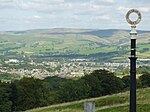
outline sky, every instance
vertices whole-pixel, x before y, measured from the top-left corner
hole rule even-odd
[[[12,31],[34,29],[40,29],[61,28],[70,28],[91,29],[130,29],[130,25],[126,22],[125,16],[128,10],[133,8],[137,9],[141,12],[142,16],[142,21],[138,24],[137,29],[146,30],[150,30],[150,1],[148,0],[0,0],[0,31]],[[135,20],[136,15],[132,14],[130,17]]]

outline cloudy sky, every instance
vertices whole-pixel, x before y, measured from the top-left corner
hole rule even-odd
[[[0,0],[0,31],[20,30],[33,29],[57,28],[74,28],[107,29],[113,29],[111,28],[120,29],[130,29],[130,27],[127,23],[125,17],[125,16],[127,12],[130,8],[135,8],[141,11],[142,15],[142,20],[138,26],[138,29],[149,30],[150,30],[150,4],[149,0]],[[136,15],[132,15],[131,18],[135,16]]]

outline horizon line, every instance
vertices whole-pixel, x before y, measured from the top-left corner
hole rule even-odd
[[[46,30],[59,29],[68,29],[81,30],[132,30],[130,29],[126,29],[128,28],[123,29],[115,28],[102,28],[104,29],[98,28],[70,28],[72,27],[68,28],[70,27],[67,28],[63,27],[65,28],[61,27],[55,27],[53,28],[42,28],[28,29],[14,30],[0,30],[0,32],[12,32],[21,31],[25,31],[38,30]],[[150,29],[146,30],[148,29],[136,29],[137,31],[141,30],[139,31],[150,31]]]

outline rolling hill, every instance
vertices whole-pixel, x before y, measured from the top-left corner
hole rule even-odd
[[[19,31],[14,31],[0,32],[0,57],[18,57],[26,55],[26,56],[30,56],[35,58],[40,57],[44,58],[45,57],[57,56],[64,57],[68,57],[73,55],[81,57],[85,57],[90,58],[94,56],[95,57],[104,57],[105,59],[106,60],[112,58],[110,59],[117,58],[123,58],[129,55],[129,50],[130,52],[129,45],[130,41],[129,30],[108,29],[104,30],[92,29],[70,29],[60,28],[57,28],[53,29],[39,29],[35,30]],[[144,58],[150,58],[149,51],[150,47],[149,45],[150,41],[149,36],[150,38],[150,31],[142,31],[138,30],[139,34],[137,38],[138,44],[137,50],[139,57]]]
[[[32,110],[28,110],[24,112],[83,112],[84,109],[83,105],[85,101],[94,101],[96,105],[96,112],[129,112],[129,92],[123,92],[125,93],[121,93],[108,96],[101,97],[97,98],[89,99],[78,101],[66,103],[55,105],[50,106],[41,108],[34,109]],[[137,112],[149,112],[150,110],[150,88],[144,88],[146,89],[141,89],[137,90]]]

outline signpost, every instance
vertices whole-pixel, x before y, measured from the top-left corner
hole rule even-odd
[[[136,26],[141,20],[141,13],[136,9],[132,9],[128,11],[126,15],[126,19],[127,21],[131,26],[131,30],[130,34],[131,38],[131,54],[129,58],[130,60],[130,112],[136,112],[136,59],[137,61],[136,52],[136,38],[137,34],[136,30]],[[139,16],[138,17],[136,21],[132,21],[129,16],[131,16],[129,15],[133,13],[135,13]]]

